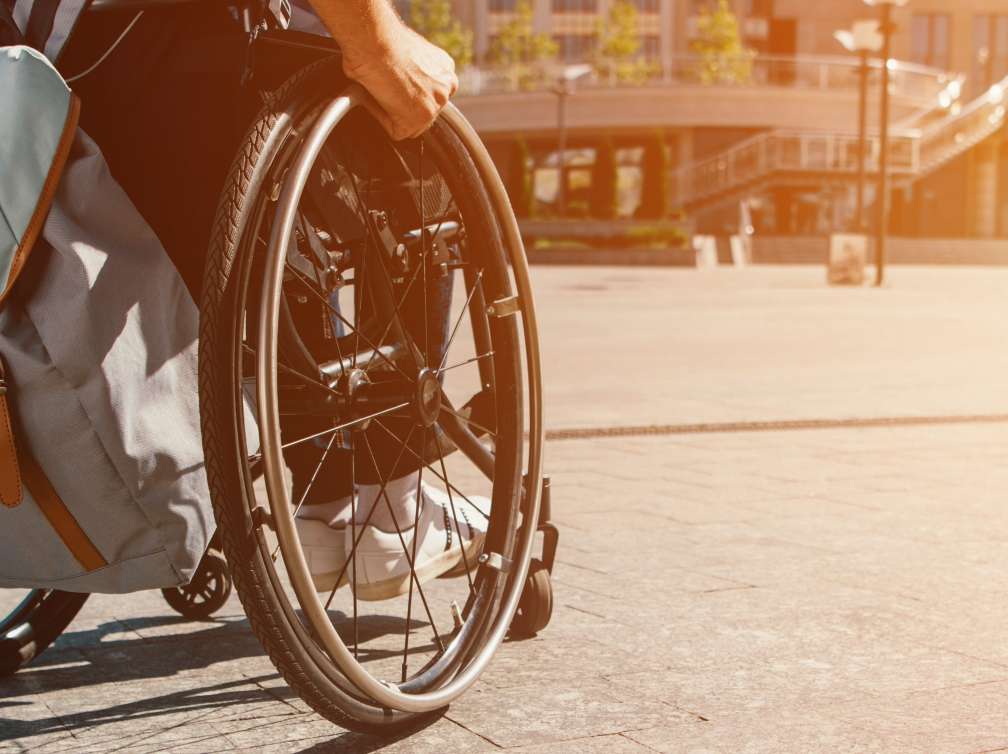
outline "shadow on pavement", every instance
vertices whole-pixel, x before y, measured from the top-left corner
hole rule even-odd
[[[265,656],[245,618],[198,623],[174,616],[152,616],[118,620],[112,618],[92,628],[64,632],[57,644],[16,675],[0,679],[0,741],[23,740],[120,723],[200,711],[220,711],[233,706],[272,702],[291,714],[308,714],[284,703],[297,697],[288,686],[276,683],[281,677],[276,673],[242,675],[236,670],[234,678],[203,686],[192,673],[179,681],[170,678],[186,671],[205,670],[216,664]],[[84,688],[158,679],[158,686],[173,685],[175,690],[126,703],[115,703],[119,695],[114,685],[104,689],[91,701],[109,700],[109,705],[77,712],[23,719],[40,691],[64,693]],[[413,734],[438,719],[439,713],[389,737],[349,732],[333,725],[334,738],[311,745],[305,752],[371,752]],[[373,639],[392,629],[388,619],[375,616],[374,625],[362,626],[362,633]],[[175,627],[187,626],[194,630],[171,632]],[[149,729],[155,730],[159,724],[152,722]],[[151,630],[151,635],[136,634]]]

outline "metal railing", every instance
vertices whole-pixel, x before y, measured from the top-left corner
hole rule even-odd
[[[664,62],[642,60],[626,64],[596,65],[593,72],[578,82],[578,89],[691,85],[750,87],[777,87],[821,91],[856,90],[859,82],[859,59],[849,56],[808,56],[792,57],[760,56],[724,57],[714,60],[686,54]],[[549,62],[536,64],[520,64],[504,67],[469,67],[460,73],[460,96],[475,96],[515,92],[549,91],[556,85],[563,64]],[[909,63],[892,62],[890,71],[894,95],[930,105],[955,76],[939,69]],[[876,71],[881,67],[881,60],[870,64]]]
[[[670,199],[674,205],[687,206],[752,185],[774,174],[830,174],[852,176],[858,174],[858,135],[848,132],[809,132],[778,130],[750,138],[722,153],[672,172]],[[995,133],[1005,123],[1008,82],[1008,77],[981,97],[923,129],[900,130],[890,135],[889,150],[890,169],[895,179],[912,180],[928,174]],[[878,134],[870,134],[866,143],[866,173],[878,173],[880,145]]]
[[[1004,125],[1006,113],[1006,93],[1008,89],[1008,76],[1000,82],[989,88],[987,92],[944,121],[935,124],[924,130],[918,144],[918,159],[922,173],[929,173],[992,135]]]

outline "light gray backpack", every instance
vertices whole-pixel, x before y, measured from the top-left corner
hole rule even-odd
[[[160,243],[113,178],[96,144],[76,128],[76,100],[46,58],[27,47],[2,47],[0,51],[0,354],[5,370],[0,407],[0,587],[53,587],[71,591],[122,592],[187,583],[215,530],[204,469],[198,412],[196,365],[197,309]]]

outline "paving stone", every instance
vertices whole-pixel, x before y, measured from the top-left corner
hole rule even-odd
[[[389,754],[442,754],[446,752],[481,752],[498,749],[487,741],[446,718],[437,719],[426,727],[408,734],[389,737],[348,732],[314,715],[299,715],[284,721],[257,725],[255,720],[249,720],[246,729],[231,729],[226,736],[239,750],[288,751],[322,751],[334,754],[356,754],[363,752],[380,750]]]
[[[653,751],[623,735],[604,735],[591,737],[575,739],[571,741],[555,741],[545,744],[526,746],[508,749],[509,754],[632,754]]]
[[[601,679],[588,678],[575,685],[536,685],[503,689],[474,689],[451,707],[448,717],[495,744],[506,748],[571,740],[652,727],[679,718],[688,720],[689,715],[666,705],[645,700],[625,700],[613,694]]]
[[[609,437],[548,442],[546,466],[554,481],[554,515],[561,527],[552,624],[533,640],[507,642],[480,681],[430,726],[400,738],[352,734],[320,718],[287,686],[257,643],[234,596],[213,622],[193,623],[176,617],[157,590],[130,595],[92,595],[70,629],[44,654],[15,677],[0,679],[0,752],[367,752],[482,752],[506,747],[523,752],[970,752],[1008,747],[1008,651],[1003,563],[1008,562],[1008,424],[976,424]],[[1008,320],[1003,317],[1008,270],[894,269],[893,287],[883,292],[827,290],[815,269],[722,270],[702,279],[683,271],[536,268],[547,370],[546,399],[549,428],[914,415],[1008,413]],[[629,382],[619,370],[599,368],[600,348],[609,360],[640,365]],[[578,284],[606,282],[587,308]],[[432,584],[431,594],[440,598],[458,584]],[[0,589],[0,606],[18,595]],[[423,619],[413,634],[428,639]],[[672,323],[643,329],[641,321]]]
[[[948,688],[882,699],[870,705],[856,704],[838,705],[827,712],[831,717],[885,737],[893,750],[922,745],[929,751],[968,752],[992,751],[1008,748],[1008,720],[1004,712],[1008,697],[1008,682],[998,682]]]
[[[625,733],[627,737],[646,746],[649,750],[666,754],[719,754],[726,751],[735,754],[779,754],[813,752],[842,752],[854,754],[889,754],[895,750],[910,754],[931,750],[914,746],[894,747],[891,740],[874,732],[864,730],[844,722],[831,719],[819,713],[802,710],[788,714],[768,716],[762,714],[721,718],[708,721],[684,723]]]

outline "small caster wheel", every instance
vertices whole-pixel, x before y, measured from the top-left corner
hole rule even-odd
[[[232,592],[232,582],[225,558],[219,550],[209,548],[200,563],[190,583],[184,586],[162,589],[162,594],[169,606],[184,617],[193,620],[206,620],[224,605]]]
[[[510,632],[513,637],[532,637],[545,628],[551,618],[553,606],[553,597],[549,570],[541,560],[533,559],[530,564],[527,579],[516,611],[510,627]]]

